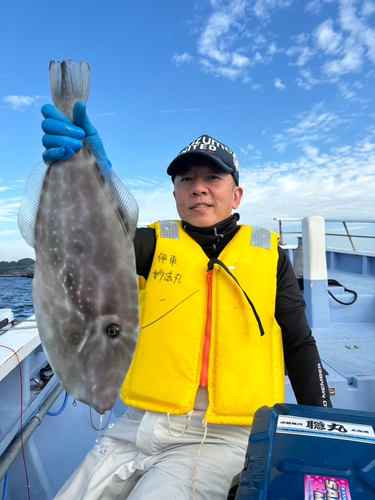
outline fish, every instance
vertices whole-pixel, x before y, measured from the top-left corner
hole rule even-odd
[[[136,266],[133,242],[138,216],[138,207],[131,195],[107,164],[95,157],[84,143],[82,149],[67,160],[54,162],[50,167],[43,163],[36,166],[28,181],[18,220],[21,233],[35,249],[35,270],[32,290],[35,315],[42,345],[48,360],[59,382],[71,397],[88,405],[101,414],[114,407],[134,354],[139,334],[139,317]],[[90,85],[90,69],[88,64],[69,60],[61,62],[51,61],[49,71],[52,100],[55,106],[71,118],[74,104],[81,100],[87,102]]]

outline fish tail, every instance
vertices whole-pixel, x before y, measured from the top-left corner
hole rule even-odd
[[[72,111],[74,104],[78,101],[82,101],[87,102],[90,88],[90,68],[88,62],[83,62],[79,63],[72,60],[67,60],[62,62],[50,61],[49,73],[51,94],[54,105],[72,119]]]

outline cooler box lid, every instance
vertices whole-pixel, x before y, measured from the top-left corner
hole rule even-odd
[[[251,432],[244,470],[241,474],[235,500],[368,500],[375,499],[375,413],[288,404],[277,404],[273,408],[263,407],[256,412]]]

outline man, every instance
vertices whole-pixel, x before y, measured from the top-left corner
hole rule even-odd
[[[238,163],[233,150],[205,134],[182,150],[169,166],[167,172],[172,178],[177,210],[182,221],[159,221],[148,228],[138,229],[134,241],[138,274],[140,278],[140,336],[133,362],[122,389],[122,397],[129,410],[94,448],[56,498],[62,499],[122,499],[141,500],[173,498],[226,499],[232,478],[243,468],[251,423],[256,410],[263,405],[273,406],[284,399],[284,359],[298,403],[331,407],[326,386],[322,392],[319,377],[320,358],[304,314],[305,306],[290,262],[278,244],[278,236],[265,229],[238,225],[239,215],[232,213],[240,204],[244,192],[239,185]],[[45,106],[42,111],[46,119],[43,123],[45,152],[43,156],[46,163],[68,158],[82,147],[81,138],[90,146],[98,161],[108,161],[99,135],[88,119],[84,102],[76,103],[74,115],[75,125],[53,106]]]

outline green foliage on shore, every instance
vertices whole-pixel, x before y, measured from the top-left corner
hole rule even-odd
[[[30,258],[24,258],[17,261],[13,261],[9,262],[5,261],[0,261],[0,275],[19,275],[26,274],[34,272],[35,261]]]

